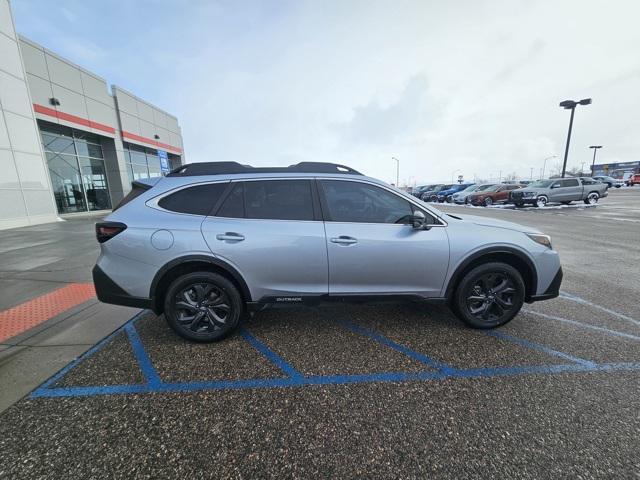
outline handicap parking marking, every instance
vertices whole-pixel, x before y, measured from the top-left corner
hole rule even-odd
[[[524,347],[541,351],[572,363],[566,364],[464,368],[454,368],[396,342],[379,333],[346,320],[337,320],[344,328],[373,340],[379,345],[393,349],[429,367],[437,369],[412,372],[400,372],[396,371],[340,375],[304,375],[246,329],[241,329],[240,334],[243,339],[269,361],[285,373],[286,377],[262,378],[235,380],[215,380],[184,382],[164,382],[158,374],[136,329],[136,322],[147,312],[141,312],[129,321],[32,392],[30,398],[82,397],[100,395],[160,393],[237,389],[299,387],[317,385],[336,385],[379,382],[435,381],[450,378],[486,378],[510,376],[594,372],[608,372],[640,370],[640,362],[608,362],[598,363],[571,355],[559,350],[496,330],[484,332],[487,337],[494,337]],[[52,386],[74,368],[108,344],[122,331],[125,332],[134,352],[134,356],[145,379],[143,384],[97,386],[72,386],[58,387]]]

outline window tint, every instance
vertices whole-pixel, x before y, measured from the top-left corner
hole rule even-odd
[[[582,184],[589,185],[597,184],[598,182],[595,180],[591,178],[581,178]]]
[[[561,181],[561,186],[564,187],[570,187],[579,186],[579,184],[578,179],[566,179]]]
[[[302,220],[314,220],[313,205],[310,180],[268,180],[266,181],[250,181],[244,182],[244,190],[245,212],[246,218],[257,219]]]
[[[508,187],[507,185],[507,190],[513,190],[518,189],[523,187],[520,185],[509,185]]]
[[[162,208],[175,212],[197,215],[208,215],[227,187],[228,183],[217,183],[202,185],[198,185],[182,189],[161,199],[157,204]]]
[[[244,201],[244,191],[242,181],[235,184],[232,190],[224,201],[217,213],[216,216],[234,218],[244,218],[245,214]]]
[[[412,215],[413,211],[411,204],[399,196],[376,186],[358,182],[324,180],[322,185],[326,200],[330,221],[343,222],[376,223],[403,223],[408,222],[408,217]]]

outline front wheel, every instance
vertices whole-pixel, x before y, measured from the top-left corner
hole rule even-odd
[[[546,206],[548,202],[548,197],[541,195],[542,196],[538,196],[536,202],[537,207],[542,208]]]
[[[178,334],[187,339],[199,342],[210,342],[222,339],[230,333],[238,326],[243,308],[242,300],[240,294],[232,282],[220,275],[210,272],[195,272],[177,278],[169,287],[166,294],[164,311],[166,319],[170,327]]]
[[[592,192],[588,194],[587,198],[583,199],[585,204],[593,205],[597,204],[597,203],[599,199],[599,194],[596,192]]]
[[[513,267],[504,263],[495,262],[477,266],[467,273],[462,279],[456,288],[452,302],[452,307],[459,319],[469,326],[474,328],[485,329],[494,328],[507,323],[517,315],[523,304],[525,296],[525,286],[521,274]]]
[[[488,207],[489,206],[493,205],[493,199],[490,197],[486,197],[484,201],[484,205]]]

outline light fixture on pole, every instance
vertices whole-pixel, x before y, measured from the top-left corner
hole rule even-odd
[[[577,105],[588,105],[592,103],[592,98],[587,98],[579,101],[567,100],[560,102],[559,106],[571,111],[571,113],[568,132],[566,144],[563,164],[561,177],[564,178],[565,177],[568,154],[572,130],[572,126],[574,117],[575,109]]]
[[[596,154],[598,149],[602,148],[602,146],[600,145],[593,145],[588,148],[593,149],[593,157],[591,169],[591,175],[593,176],[595,173],[594,167],[596,158]]]
[[[396,175],[396,187],[399,188],[399,164],[400,160],[395,157],[391,157],[393,161],[394,160],[395,160],[397,164]]]
[[[554,156],[550,156],[544,159],[544,162],[541,175],[541,179],[545,178],[544,177],[545,172],[546,168],[546,164],[547,160],[554,158],[557,158],[557,155],[552,155]]]

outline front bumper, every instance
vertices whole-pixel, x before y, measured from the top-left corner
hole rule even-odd
[[[539,295],[532,295],[526,299],[527,303],[532,303],[537,301],[541,301],[555,298],[559,296],[560,288],[562,281],[563,277],[563,273],[562,268],[559,268],[557,272],[552,281],[544,293]]]
[[[141,308],[148,309],[153,309],[154,303],[152,299],[131,296],[111,279],[97,264],[92,271],[93,280],[97,297],[101,302],[118,305]]]

